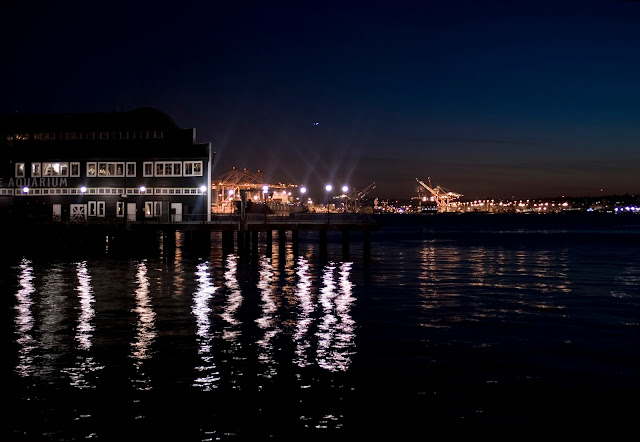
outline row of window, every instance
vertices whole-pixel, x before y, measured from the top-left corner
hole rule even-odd
[[[97,194],[102,195],[122,195],[125,191],[123,188],[86,188],[83,190],[75,188],[28,188],[25,194],[25,188],[19,189],[0,189],[0,195],[82,195],[80,194],[93,195]],[[142,191],[138,188],[127,188],[125,193],[129,195],[153,194],[158,195],[202,195],[201,189],[197,188],[146,188]]]
[[[121,131],[115,132],[99,131],[93,132],[43,132],[33,133],[33,140],[42,141],[47,141],[59,139],[62,140],[98,140],[119,139],[123,140],[142,139],[156,139],[164,137],[164,131]],[[7,141],[27,141],[31,139],[31,133],[14,133],[7,135]]]
[[[143,162],[143,177],[166,176],[176,177],[185,176],[203,176],[203,161],[159,161],[157,162]],[[125,177],[137,177],[136,162],[86,162],[86,177]],[[80,162],[39,162],[31,164],[31,177],[80,177]],[[22,178],[26,176],[26,163],[15,163],[15,178]]]
[[[87,210],[87,216],[94,217],[105,217],[106,201],[88,201]],[[149,201],[144,203],[144,213],[145,217],[161,216],[163,214],[162,209],[162,202],[156,201]],[[116,217],[124,217],[125,211],[125,203],[121,201],[118,201],[116,207]],[[128,215],[135,218],[135,212]]]

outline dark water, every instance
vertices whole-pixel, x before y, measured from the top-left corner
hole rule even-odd
[[[215,232],[210,252],[195,254],[179,246],[171,254],[153,249],[129,258],[105,253],[58,256],[40,251],[4,253],[1,277],[5,331],[2,441],[139,440],[433,440],[468,435],[519,440],[528,436],[553,437],[603,436],[613,441],[639,436],[640,216],[432,216],[384,216],[382,229],[372,234],[371,255],[363,258],[361,237],[353,233],[349,257],[342,254],[339,237],[330,237],[328,259],[320,258],[316,233],[302,235],[298,255],[290,248],[269,250],[261,241],[258,256],[223,254]]]

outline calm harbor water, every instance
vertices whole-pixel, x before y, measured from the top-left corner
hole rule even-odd
[[[299,250],[279,249],[275,237],[272,250],[261,242],[258,254],[250,256],[222,252],[219,235],[214,232],[211,250],[196,253],[179,246],[166,254],[160,247],[125,256],[108,252],[56,254],[45,249],[4,251],[0,276],[5,328],[3,401],[5,409],[1,441],[133,440],[351,440],[381,436],[391,440],[424,440],[468,434],[519,439],[529,435],[558,436],[604,435],[624,440],[639,435],[640,216],[594,215],[551,216],[543,215],[396,215],[381,217],[382,229],[372,234],[371,256],[363,256],[361,238],[353,232],[349,257],[343,255],[339,236],[329,238],[329,256],[321,257],[316,233],[301,234]]]

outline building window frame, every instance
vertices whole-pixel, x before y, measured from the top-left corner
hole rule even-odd
[[[87,215],[91,217],[95,217],[97,214],[97,201],[88,201],[88,211]]]
[[[43,141],[55,140],[55,133],[53,132],[44,132],[40,133],[35,133],[34,136],[34,140]]]
[[[116,210],[116,216],[119,217],[124,217],[125,205],[126,203],[123,201],[117,201]]]
[[[69,162],[42,162],[42,169],[41,176],[46,177],[69,177]]]
[[[42,171],[42,167],[41,163],[37,162],[38,163],[31,163],[31,177],[41,177]]]
[[[87,162],[86,165],[86,176],[89,177],[96,177],[97,175],[97,163],[95,162]]]
[[[152,162],[144,162],[143,165],[143,177],[152,177],[154,176],[153,171],[154,173],[154,163]]]
[[[183,176],[203,176],[203,161],[184,161],[183,172]]]
[[[25,163],[23,162],[17,162],[19,163],[15,163],[15,177],[19,178],[24,177],[25,177]]]
[[[97,172],[99,177],[125,177],[125,162],[98,162]]]
[[[137,167],[136,163],[134,162],[126,162],[126,176],[129,177],[136,177],[137,175],[136,171]]]
[[[80,177],[80,162],[70,162],[69,172],[69,176],[72,177]]]

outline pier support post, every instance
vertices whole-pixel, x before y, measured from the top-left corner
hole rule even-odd
[[[252,254],[257,256],[258,252],[259,236],[258,237],[259,232],[256,230],[252,230],[251,233],[251,244]]]
[[[234,231],[232,230],[223,230],[222,233],[222,243],[223,253],[232,253],[234,249]]]
[[[347,229],[342,232],[342,255],[344,260],[348,259],[349,255],[350,237],[350,233]]]
[[[269,258],[272,254],[272,239],[273,233],[270,229],[265,232],[266,236],[265,240],[266,244],[266,254]]]
[[[284,230],[279,230],[278,232],[279,252],[281,254],[285,254],[286,250],[286,231]]]
[[[363,256],[366,258],[370,257],[370,253],[371,247],[370,242],[371,244],[371,233],[368,229],[363,232]]]
[[[320,255],[322,259],[326,259],[327,255],[328,255],[327,248],[327,231],[328,230],[324,229],[320,231],[319,245],[320,247]]]
[[[294,255],[298,255],[299,249],[299,231],[294,229],[291,233],[292,237],[292,247]]]

